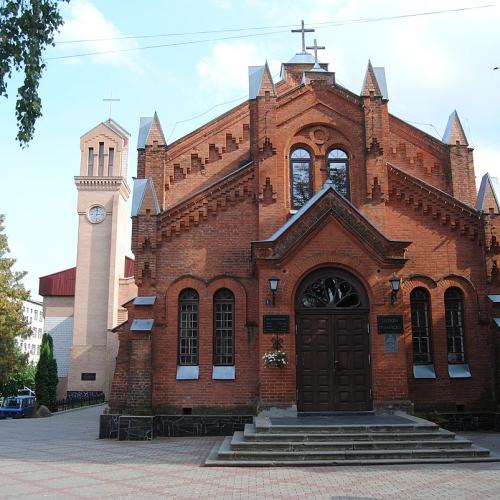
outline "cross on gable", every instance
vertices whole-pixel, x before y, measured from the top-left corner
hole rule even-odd
[[[313,32],[316,30],[312,29],[306,29],[304,26],[304,20],[302,20],[301,23],[301,29],[299,29],[291,30],[292,33],[301,33],[302,39],[302,53],[306,53],[305,37],[305,33],[308,32]]]
[[[315,45],[306,47],[309,50],[313,50],[314,52],[315,59],[315,63],[318,63],[318,50],[321,50],[325,49],[325,46],[319,46],[317,45],[317,41],[318,40],[314,39],[314,44]]]

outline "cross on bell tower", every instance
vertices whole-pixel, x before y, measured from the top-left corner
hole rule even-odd
[[[305,34],[307,32],[313,32],[316,30],[312,29],[306,29],[304,24],[304,20],[301,20],[301,29],[299,29],[291,30],[292,33],[301,33],[302,41],[302,53],[306,53]]]

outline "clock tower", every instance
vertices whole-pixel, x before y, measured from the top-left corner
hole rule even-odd
[[[113,374],[118,345],[116,334],[111,331],[124,318],[118,317],[121,303],[120,283],[124,278],[127,216],[124,206],[131,192],[126,182],[128,146],[130,134],[110,118],[82,136],[80,142],[81,156],[80,175],[74,177],[78,193],[77,210],[79,219],[73,333],[67,388],[69,394],[101,391],[108,395]]]

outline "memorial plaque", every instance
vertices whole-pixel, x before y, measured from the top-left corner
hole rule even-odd
[[[398,339],[397,334],[384,334],[384,352],[389,353],[397,353],[398,351]]]
[[[84,381],[95,381],[96,379],[96,373],[81,373],[81,380]]]
[[[263,327],[264,333],[281,334],[289,332],[289,315],[263,315]]]
[[[377,316],[377,326],[379,334],[399,334],[403,332],[403,315],[384,315],[382,316]]]

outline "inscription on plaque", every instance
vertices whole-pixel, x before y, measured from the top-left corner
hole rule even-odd
[[[81,380],[84,381],[95,381],[96,379],[96,373],[81,373]]]
[[[289,315],[263,315],[263,327],[264,333],[280,334],[289,333]]]
[[[382,316],[377,316],[377,326],[379,334],[399,334],[403,332],[403,315],[384,315]]]
[[[384,334],[384,352],[389,353],[397,353],[398,351],[398,338],[396,334]]]

